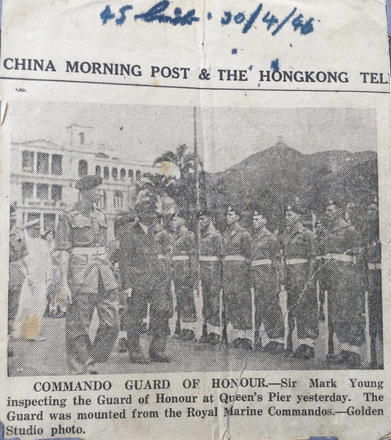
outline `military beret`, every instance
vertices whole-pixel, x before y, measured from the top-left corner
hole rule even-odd
[[[238,215],[242,214],[241,213],[241,210],[237,207],[232,205],[228,205],[227,209],[226,210],[227,214],[229,212],[234,212]]]
[[[75,185],[76,189],[81,190],[86,190],[91,189],[98,186],[102,184],[102,177],[97,175],[87,175],[82,177],[77,181]]]

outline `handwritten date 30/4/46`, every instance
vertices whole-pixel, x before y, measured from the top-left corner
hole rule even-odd
[[[247,33],[255,24],[260,22],[264,24],[267,30],[274,36],[285,26],[290,23],[294,32],[299,31],[302,35],[306,35],[314,31],[313,23],[315,18],[311,17],[306,19],[295,7],[283,17],[278,17],[264,7],[263,3],[259,3],[255,9],[251,12],[242,11],[238,12],[225,11],[217,18],[222,26],[234,24],[242,26],[242,33]],[[195,9],[184,11],[179,7],[175,7],[172,12],[168,11],[170,4],[170,0],[163,0],[153,5],[148,11],[132,14],[135,21],[140,20],[149,23],[155,22],[160,23],[164,23],[176,26],[192,25],[200,20]],[[122,6],[118,11],[114,11],[108,4],[100,14],[103,25],[112,20],[117,25],[123,25],[127,19],[131,17],[133,6],[129,4]],[[207,12],[207,20],[213,20],[213,16],[212,12]]]

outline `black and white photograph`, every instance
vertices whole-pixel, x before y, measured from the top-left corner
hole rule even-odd
[[[383,369],[383,323],[379,226],[376,110],[361,108],[245,108],[99,104],[19,101],[11,105],[10,197],[8,320],[8,376],[88,375],[169,372]]]

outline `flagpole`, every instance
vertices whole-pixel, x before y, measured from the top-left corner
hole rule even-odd
[[[200,193],[199,170],[198,142],[197,135],[197,110],[195,106],[193,108],[193,121],[194,149],[194,157],[195,189],[196,202],[195,211],[195,226],[196,262],[196,289],[197,293],[196,304],[198,301],[197,320],[198,324],[202,326],[201,294],[200,277],[200,264],[199,260],[200,256],[200,229],[199,220],[198,216],[200,211]],[[202,331],[203,330],[199,329],[199,337]]]
[[[196,231],[195,231],[197,246],[197,260],[199,256],[199,248],[200,230],[198,218],[198,215],[200,211],[200,192],[199,169],[199,157],[198,153],[197,124],[197,111],[195,106],[193,109],[194,133],[194,146],[195,166],[194,164],[195,180],[196,204],[195,208],[196,214]]]

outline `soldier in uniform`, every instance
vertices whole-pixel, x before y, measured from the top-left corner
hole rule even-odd
[[[130,362],[145,364],[151,361],[160,362],[170,362],[170,358],[164,354],[169,333],[169,320],[173,313],[173,308],[170,287],[170,238],[166,230],[160,225],[155,204],[150,199],[146,198],[136,203],[135,207],[137,218],[136,222],[127,225],[121,236],[119,248],[119,263],[122,286],[128,298],[127,315],[127,343]],[[152,340],[149,347],[149,359],[145,356],[141,349],[140,340],[142,329],[142,321],[146,314],[148,303],[150,304],[150,319],[149,328],[152,335]]]
[[[239,225],[240,216],[238,211],[230,205],[226,213],[226,221],[228,226],[223,235],[223,246],[224,250],[223,267],[223,286],[225,313],[225,317],[227,328],[228,339],[233,341],[234,348],[252,349],[252,307],[251,284],[250,272],[251,244],[251,234]]]
[[[118,302],[118,286],[107,255],[107,222],[104,213],[94,207],[100,196],[98,187],[102,182],[101,176],[85,176],[78,180],[75,186],[79,191],[79,201],[72,210],[62,214],[59,219],[56,236],[56,250],[61,251],[59,259],[62,277],[61,296],[67,298],[69,306],[66,318],[66,346],[69,366],[72,373],[85,374],[83,373],[97,374],[95,362],[105,362],[109,357],[119,332]],[[94,340],[91,344],[89,332],[91,320],[96,307],[99,319],[99,326]]]
[[[288,321],[289,325],[288,342],[287,350],[292,352],[292,333],[296,322],[297,334],[299,341],[299,345],[292,357],[305,360],[314,358],[314,342],[317,337],[319,332],[317,302],[316,293],[313,283],[312,276],[314,268],[315,254],[315,250],[313,233],[306,229],[304,227],[300,220],[300,216],[294,211],[292,207],[288,206],[285,213],[286,226],[281,238],[284,262],[284,283],[288,298]]]
[[[200,240],[200,269],[203,303],[203,313],[206,324],[206,333],[203,338],[212,345],[219,344],[221,337],[221,323],[220,294],[222,287],[222,257],[223,253],[222,236],[216,229],[213,223],[211,214],[207,211],[203,211],[198,214],[201,235]]]
[[[262,350],[262,342],[259,338],[259,330],[263,322],[265,330],[270,341],[264,348],[264,351],[274,354],[282,353],[284,350],[284,325],[282,312],[279,304],[278,273],[280,254],[280,250],[278,239],[266,227],[267,219],[260,213],[254,210],[253,217],[253,223],[254,235],[251,245],[251,272],[255,298],[255,333],[254,340],[258,348]]]
[[[360,250],[360,239],[354,227],[341,218],[334,201],[329,201],[326,210],[325,216],[327,220],[328,230],[324,243],[325,249],[325,256],[328,284],[328,294],[329,314],[333,328],[341,345],[341,352],[331,358],[332,362],[339,364],[344,364],[348,367],[355,368],[359,366],[361,362],[359,348],[364,341],[365,334],[364,303],[364,288],[359,267],[360,260],[358,255]]]
[[[316,236],[315,240],[316,246],[316,262],[315,266],[316,280],[319,286],[319,318],[321,322],[325,320],[324,304],[325,298],[325,291],[328,291],[327,284],[327,274],[324,267],[324,259],[323,257],[325,253],[325,241],[327,234],[327,229],[326,224],[324,219],[321,218],[317,220],[315,226],[315,230]]]
[[[377,365],[376,340],[379,336],[380,341],[383,345],[383,328],[382,305],[381,265],[381,244],[379,234],[379,221],[377,201],[376,200],[368,206],[367,221],[365,232],[365,249],[367,268],[367,284],[368,298],[369,324],[371,360],[371,367],[376,369]]]
[[[194,339],[197,321],[196,311],[193,288],[194,287],[196,271],[195,238],[194,233],[188,230],[183,219],[177,214],[173,214],[170,221],[170,228],[172,231],[172,258],[173,278],[181,330],[179,337],[183,340],[189,341]]]

